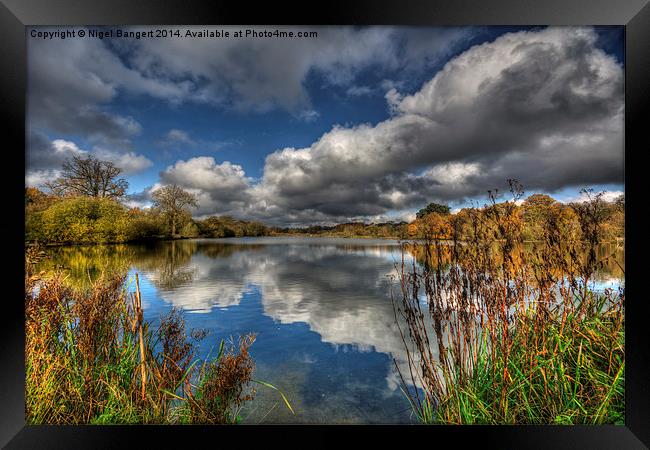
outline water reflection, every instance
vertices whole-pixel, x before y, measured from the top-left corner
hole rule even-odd
[[[247,238],[242,239],[159,242],[145,245],[58,248],[51,251],[53,258],[46,263],[50,269],[56,265],[68,269],[72,279],[82,283],[103,271],[140,273],[146,317],[155,324],[160,314],[177,305],[186,311],[189,327],[206,328],[211,336],[201,345],[204,356],[218,339],[255,331],[258,336],[252,352],[257,364],[256,378],[269,381],[281,388],[289,397],[298,414],[294,417],[281,405],[272,391],[260,389],[256,399],[244,413],[247,422],[366,423],[394,423],[411,421],[409,405],[399,388],[399,379],[393,360],[407,372],[405,350],[395,319],[390,293],[396,263],[401,261],[400,247],[396,241],[313,238]],[[617,281],[620,275],[613,271],[602,275]]]

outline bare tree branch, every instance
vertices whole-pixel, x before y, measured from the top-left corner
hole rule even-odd
[[[78,195],[105,198],[119,198],[125,195],[128,185],[126,180],[118,177],[122,170],[111,162],[100,160],[91,155],[86,157],[75,156],[65,161],[62,166],[62,175],[57,179],[44,184],[55,194],[61,196],[74,196]]]

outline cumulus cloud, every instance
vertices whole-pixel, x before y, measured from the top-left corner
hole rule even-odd
[[[550,28],[546,30],[506,34],[492,42],[473,47],[450,61],[417,92],[407,96],[394,89],[386,95],[394,114],[391,118],[373,126],[366,124],[349,127],[336,126],[307,148],[286,148],[267,155],[261,187],[276,204],[291,213],[303,211],[318,212],[334,218],[382,214],[389,210],[416,206],[428,200],[455,201],[482,194],[489,188],[502,186],[508,177],[518,178],[527,188],[552,191],[567,186],[594,183],[622,183],[623,71],[615,59],[596,47],[596,32],[587,28]]]
[[[86,153],[86,151],[82,150],[73,142],[59,139],[51,141],[44,134],[35,132],[27,135],[27,145],[29,150],[27,153],[27,164],[29,169],[33,171],[40,170],[40,171],[57,168],[68,158]]]
[[[44,186],[46,182],[50,181],[59,177],[60,175],[60,170],[55,170],[51,169],[49,170],[35,170],[29,171],[26,175],[25,179],[25,183],[27,187],[40,187]]]
[[[178,161],[173,165],[168,167],[160,173],[161,184],[178,184],[196,195],[199,201],[199,208],[194,213],[199,216],[216,212],[226,213],[236,210],[241,210],[251,202],[251,180],[247,178],[241,166],[226,161],[218,165],[213,157],[204,156],[190,159],[186,161]]]
[[[95,147],[91,150],[82,149],[73,141],[61,139],[50,140],[45,134],[35,131],[27,135],[26,182],[27,186],[42,186],[46,182],[56,178],[60,175],[61,167],[64,161],[75,156],[93,155],[102,160],[113,162],[116,166],[121,168],[125,175],[133,174],[149,168],[153,163],[145,157],[132,152],[124,153],[105,148]]]
[[[56,175],[63,161],[75,154],[93,153],[101,159],[113,162],[124,170],[124,174],[133,174],[151,166],[152,162],[142,155],[135,154],[131,139],[141,133],[142,127],[138,121],[129,115],[117,114],[111,110],[110,104],[122,90],[134,93],[147,93],[161,98],[168,96],[173,99],[178,88],[172,83],[163,85],[155,80],[148,80],[124,65],[121,59],[100,40],[90,39],[50,40],[28,39],[27,122],[28,133],[27,146],[27,167],[26,182],[40,185],[45,180],[43,174]],[[92,150],[81,150],[73,140],[82,138],[92,146]],[[71,139],[50,141],[47,135],[70,135]]]
[[[122,153],[116,152],[107,149],[97,148],[94,151],[95,156],[102,160],[113,162],[116,166],[121,168],[124,174],[133,174],[144,170],[152,166],[154,163],[143,155],[139,155],[133,152]]]
[[[141,131],[141,125],[131,117],[114,114],[104,106],[117,95],[116,78],[125,77],[128,71],[122,65],[118,57],[110,52],[100,41],[90,39],[61,41],[28,39],[28,120],[30,127],[66,134],[80,134],[98,142],[124,145],[128,143],[130,138]]]

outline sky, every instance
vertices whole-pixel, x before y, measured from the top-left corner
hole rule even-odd
[[[583,187],[605,192],[608,199],[624,192],[624,47],[622,27],[164,27],[172,36],[135,38],[117,37],[117,30],[154,31],[160,27],[35,27],[27,29],[28,61],[26,185],[38,187],[58,175],[63,161],[71,156],[91,154],[120,166],[129,185],[128,206],[149,207],[153,190],[174,183],[198,196],[193,216],[225,215],[282,226],[366,221],[413,220],[416,211],[430,202],[447,203],[453,210],[485,203],[488,189],[506,190],[509,177],[521,181],[527,194],[543,191],[562,201],[577,200]],[[237,30],[317,32],[313,37],[234,37]],[[229,31],[230,37],[186,37],[186,31]],[[61,38],[48,32],[82,30],[86,35]],[[92,30],[113,31],[113,37],[90,37]]]

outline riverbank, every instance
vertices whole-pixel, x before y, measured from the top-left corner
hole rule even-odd
[[[563,204],[548,196],[535,194],[519,204],[512,204],[506,201],[498,203],[495,199],[481,208],[465,208],[452,214],[447,207],[420,210],[413,221],[369,223],[363,222],[350,222],[331,225],[316,225],[296,227],[271,226],[255,220],[242,220],[227,216],[211,216],[204,219],[194,219],[188,211],[171,216],[158,208],[140,209],[127,207],[115,199],[86,197],[59,197],[28,188],[25,195],[25,241],[31,242],[37,241],[46,244],[65,244],[121,243],[163,239],[252,237],[267,236],[321,236],[345,238],[366,238],[410,240],[433,235],[440,239],[466,240],[474,233],[470,225],[477,217],[484,227],[490,227],[489,217],[511,207],[515,209],[516,220],[522,223],[522,240],[530,242],[544,239],[544,223],[550,220],[571,239],[581,239],[581,218],[588,212],[585,208],[595,208],[599,216],[598,227],[601,241],[624,241],[624,199],[606,203],[598,194],[590,202]]]
[[[546,220],[541,231],[544,239],[525,246],[524,224],[520,221],[517,208],[512,203],[492,212],[487,223],[479,216],[473,216],[474,239],[445,241],[435,234],[431,235],[426,248],[415,249],[421,265],[400,264],[398,278],[400,287],[394,295],[395,315],[403,319],[402,337],[409,354],[408,370],[400,370],[403,389],[408,393],[414,411],[423,423],[465,424],[623,424],[625,407],[625,287],[621,285],[596,289],[595,278],[605,263],[614,265],[624,278],[623,262],[618,262],[616,252],[600,253],[603,237],[600,227],[603,216],[597,213],[598,203],[592,203],[579,210],[580,238],[569,228],[558,226],[557,220]],[[416,388],[410,390],[405,379]]]
[[[130,280],[139,272],[145,318],[155,332],[159,317],[178,307],[185,312],[186,332],[194,328],[208,330],[208,337],[198,344],[197,359],[216,354],[215,342],[255,331],[257,338],[250,351],[256,362],[256,377],[269,381],[285,392],[297,414],[293,416],[275,392],[258,391],[254,401],[241,412],[244,423],[407,423],[412,420],[407,399],[400,389],[393,359],[407,371],[407,358],[394,317],[390,291],[400,292],[395,264],[400,262],[403,248],[406,265],[414,262],[420,270],[428,266],[423,246],[400,246],[399,242],[380,239],[262,237],[256,238],[195,239],[145,245],[80,246],[45,249],[50,257],[37,267],[38,272],[65,270],[65,283],[86,289],[103,274],[122,273]],[[604,288],[616,289],[623,284],[623,277],[616,265],[608,265],[592,277],[601,293]],[[605,248],[596,255],[609,255],[614,246]],[[433,247],[430,256],[437,254]]]
[[[45,256],[35,248],[26,252],[25,296],[26,360],[26,419],[29,424],[234,424],[241,421],[240,410],[255,397],[251,382],[277,390],[272,384],[251,379],[256,365],[248,352],[255,339],[255,334],[250,334],[228,342],[222,340],[215,355],[204,359],[197,359],[197,343],[207,338],[207,331],[200,329],[188,329],[182,312],[175,308],[163,315],[155,328],[144,319],[142,294],[137,273],[135,277],[135,291],[127,292],[124,276],[106,274],[84,289],[71,288],[60,273],[45,274],[34,270],[36,263]],[[289,402],[280,391],[283,401],[292,412]]]

